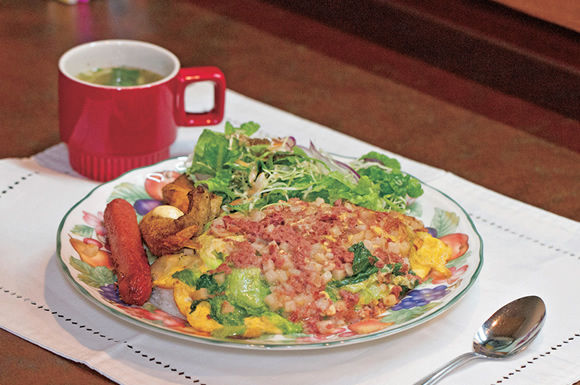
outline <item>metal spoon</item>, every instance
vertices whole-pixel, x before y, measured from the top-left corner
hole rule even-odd
[[[523,351],[537,335],[543,326],[546,312],[545,305],[542,299],[536,296],[528,296],[516,300],[504,306],[493,314],[479,329],[474,337],[473,346],[473,352],[464,353],[418,381],[414,385],[426,385],[435,383],[452,370],[469,361],[478,358],[498,359],[507,357]]]

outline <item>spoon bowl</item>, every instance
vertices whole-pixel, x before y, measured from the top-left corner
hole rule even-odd
[[[423,378],[414,385],[421,385],[434,384],[451,371],[470,360],[478,358],[499,359],[511,356],[522,351],[533,341],[540,331],[545,321],[546,309],[543,300],[536,296],[526,296],[513,301],[502,307],[484,322],[475,334],[473,342],[473,351],[459,356]]]

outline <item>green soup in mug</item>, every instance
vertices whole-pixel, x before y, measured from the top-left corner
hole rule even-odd
[[[163,76],[149,70],[131,67],[109,67],[107,68],[100,68],[80,73],[76,77],[80,80],[99,85],[110,86],[137,86],[156,82],[164,78]]]

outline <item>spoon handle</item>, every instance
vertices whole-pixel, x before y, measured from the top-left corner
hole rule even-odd
[[[468,352],[470,353],[465,353],[457,357],[429,374],[414,384],[415,385],[429,385],[434,384],[447,374],[456,368],[465,363],[474,359],[479,358],[485,358],[482,355],[474,352]]]

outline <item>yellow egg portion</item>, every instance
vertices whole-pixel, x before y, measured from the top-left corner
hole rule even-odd
[[[411,268],[417,275],[423,279],[427,276],[432,269],[433,269],[447,277],[451,276],[451,272],[445,265],[452,255],[452,248],[442,241],[425,232],[418,232],[414,242],[414,244],[418,249],[412,248],[409,257]]]
[[[161,288],[168,289],[172,288],[173,286],[178,280],[172,277],[172,274],[178,271],[179,271],[179,269],[175,269],[168,274],[153,281],[153,285],[154,285]]]
[[[246,327],[246,331],[244,332],[243,336],[247,338],[255,338],[260,336],[265,333],[266,334],[282,334],[281,330],[276,327],[265,317],[248,317],[244,319],[244,323]]]
[[[224,327],[219,323],[209,317],[211,309],[210,302],[204,301],[198,304],[194,312],[187,314],[187,320],[192,327],[203,332],[210,333],[215,330]]]
[[[173,287],[173,297],[175,302],[178,309],[184,316],[188,317],[190,312],[190,308],[193,301],[193,297],[196,289],[178,280]]]
[[[190,267],[198,266],[201,262],[200,258],[193,255],[189,256],[182,254],[173,254],[169,255],[165,255],[158,258],[151,266],[151,272],[154,285],[162,288],[171,289],[178,279],[172,277],[172,274]]]

